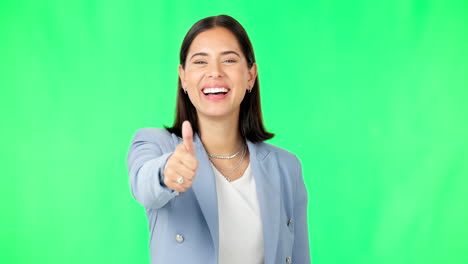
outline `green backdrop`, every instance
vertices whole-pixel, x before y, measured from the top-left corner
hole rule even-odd
[[[144,209],[132,198],[127,174],[126,157],[132,135],[137,129],[171,124],[174,113],[179,49],[183,36],[192,24],[203,17],[224,13],[234,16],[244,25],[251,37],[257,56],[265,121],[268,129],[277,135],[270,142],[297,154],[302,162],[309,198],[308,218],[311,253],[314,264],[401,263],[468,263],[468,4],[464,1],[431,0],[283,1],[143,1],[120,0],[53,1],[3,0],[0,5],[0,108],[1,122],[0,263],[149,263],[148,230]]]

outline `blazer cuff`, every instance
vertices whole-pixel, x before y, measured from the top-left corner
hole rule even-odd
[[[160,179],[162,179],[164,175],[163,174],[164,167],[168,159],[172,153],[166,153],[161,156],[152,160],[148,160],[142,167],[139,172],[140,176],[146,175],[146,180],[139,182],[138,190],[140,190],[140,198],[144,206],[148,208],[153,208],[157,209],[163,206],[170,200],[179,194],[179,192],[173,190],[164,185]]]
[[[165,169],[167,166],[167,161],[169,158],[173,153],[174,152],[170,152],[163,155],[161,158],[164,165],[165,166],[160,167],[158,171],[159,179],[161,187],[166,190],[177,195],[179,194],[179,192],[171,189],[165,185],[164,180],[164,173]]]

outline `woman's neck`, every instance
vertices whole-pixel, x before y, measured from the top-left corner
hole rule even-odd
[[[199,124],[200,136],[206,151],[210,154],[226,156],[231,155],[237,152],[243,144],[243,140],[239,132],[238,117],[231,118],[227,119],[214,119],[203,117],[199,115],[198,120]]]

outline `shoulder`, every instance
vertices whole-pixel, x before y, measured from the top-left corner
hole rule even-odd
[[[132,142],[137,144],[142,143],[147,143],[159,145],[162,147],[170,147],[178,144],[178,138],[176,135],[169,132],[165,129],[157,128],[141,128],[135,132]]]
[[[300,162],[296,155],[292,153],[287,150],[266,142],[260,142],[255,144],[257,148],[257,154],[260,158],[264,159],[269,158],[275,158],[279,160],[281,165],[295,167],[300,166]]]
[[[143,140],[148,141],[170,139],[171,135],[167,130],[159,128],[141,128],[136,131],[134,135],[134,140],[138,139],[139,140]]]
[[[257,158],[263,165],[263,167],[270,177],[277,177],[279,182],[278,188],[284,192],[290,201],[294,201],[296,194],[298,183],[302,181],[302,166],[297,156],[289,151],[280,147],[267,143],[263,142],[256,144]]]

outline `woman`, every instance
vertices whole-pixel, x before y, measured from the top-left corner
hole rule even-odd
[[[296,156],[282,149],[263,142],[274,136],[264,130],[261,112],[259,84],[253,48],[245,30],[236,20],[229,16],[223,15],[203,19],[194,24],[183,40],[180,57],[176,118],[173,126],[165,129],[145,128],[136,132],[128,156],[128,163],[131,185],[134,197],[146,208],[151,234],[150,245],[152,263],[237,263],[310,263],[306,213],[307,195],[302,176],[301,166]]]

